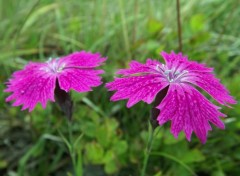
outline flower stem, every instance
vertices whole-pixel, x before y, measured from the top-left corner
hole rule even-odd
[[[143,166],[141,172],[141,176],[145,176],[147,166],[149,158],[152,148],[153,141],[154,137],[154,129],[150,123],[149,124],[149,128],[148,126],[149,130],[149,133],[147,145],[144,155]]]
[[[72,133],[71,121],[66,122],[68,123],[68,128],[69,142],[70,143],[69,152],[72,162],[74,170],[75,170],[76,164],[75,157],[75,153],[73,145],[73,136],[72,135],[73,131]]]
[[[180,0],[176,0],[177,15],[177,20],[178,34],[178,40],[179,48],[179,52],[182,52],[182,37],[181,24],[180,9]]]
[[[73,134],[72,121],[70,121],[66,119],[66,120],[68,124],[68,135],[67,137],[63,135],[63,133],[59,130],[58,132],[66,146],[68,150],[69,155],[71,159],[73,170],[73,175],[80,176],[84,175],[83,174],[82,161],[82,150],[78,148],[77,150],[77,145],[78,147],[80,143],[79,143],[83,135],[82,134],[80,135],[75,139],[74,140]]]

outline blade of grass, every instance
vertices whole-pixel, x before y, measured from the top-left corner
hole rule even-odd
[[[178,163],[179,164],[193,175],[196,176],[198,175],[192,170],[192,169],[179,159],[174,156],[170,155],[166,153],[160,152],[152,152],[151,155],[159,156],[163,156],[164,157],[172,160]]]
[[[131,57],[132,59],[131,54],[129,40],[127,26],[125,14],[122,0],[118,0],[119,8],[120,6],[120,11],[122,26],[123,36],[125,44],[125,48],[127,55],[127,56],[130,61]]]

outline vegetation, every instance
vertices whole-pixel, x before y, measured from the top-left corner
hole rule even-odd
[[[8,94],[2,92],[5,88],[4,84],[15,70],[22,69],[28,61],[44,61],[51,57],[57,57],[69,54],[74,51],[85,50],[100,53],[108,58],[106,64],[102,67],[106,72],[103,76],[104,83],[113,80],[113,76],[117,69],[127,67],[129,62],[134,59],[143,62],[148,58],[161,58],[158,53],[163,50],[169,52],[173,50],[178,52],[178,42],[176,1],[142,0],[74,0],[67,1],[58,0],[0,0],[0,67],[1,71],[0,100],[0,175],[13,176],[43,176],[47,175],[66,176],[77,175],[92,176],[102,176],[106,175],[119,176],[135,176],[140,175],[145,150],[148,138],[148,124],[151,106],[141,102],[130,109],[126,108],[126,101],[110,102],[109,99],[112,93],[107,91],[103,84],[92,92],[80,94],[74,92],[70,93],[74,101],[74,114],[72,123],[68,122],[57,105],[49,102],[45,110],[39,105],[32,112],[22,111],[20,107],[13,107],[4,101]],[[209,66],[215,68],[215,73],[238,101],[240,97],[240,45],[239,28],[240,4],[238,0],[208,0],[204,1],[194,0],[181,0],[181,10],[183,53],[193,60],[205,63]],[[177,140],[170,134],[169,124],[155,130],[152,152],[147,165],[146,176],[185,176],[189,175],[210,176],[239,175],[240,171],[240,123],[239,119],[240,111],[240,103],[230,108],[222,108],[222,112],[229,116],[224,120],[227,129],[223,130],[215,128],[209,133],[207,143],[203,146],[194,135],[191,142],[187,141],[182,133]]]

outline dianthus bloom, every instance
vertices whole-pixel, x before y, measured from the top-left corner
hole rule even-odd
[[[26,67],[22,70],[14,72],[11,79],[7,83],[7,87],[4,91],[13,93],[8,97],[6,98],[6,102],[14,100],[13,106],[17,106],[22,105],[22,110],[29,109],[29,112],[33,110],[37,103],[41,103],[42,107],[45,108],[48,100],[55,101],[55,96],[53,95],[57,92],[68,92],[72,89],[78,92],[83,92],[92,91],[91,87],[95,87],[100,85],[102,83],[99,74],[101,74],[105,71],[101,70],[95,70],[95,67],[100,66],[107,58],[101,58],[99,53],[94,54],[86,51],[82,51],[80,52],[76,52],[66,56],[60,58],[52,59],[48,61],[43,63],[31,62],[25,66]],[[65,98],[60,95],[59,99]]]
[[[149,104],[153,102],[159,92],[163,91],[167,92],[161,102],[155,107],[160,110],[160,112],[157,117],[158,125],[162,125],[168,121],[171,121],[171,132],[176,139],[180,132],[183,130],[189,142],[193,131],[203,144],[206,142],[208,131],[212,129],[209,122],[224,130],[224,124],[218,117],[225,117],[225,115],[219,111],[219,107],[213,104],[200,93],[194,86],[197,86],[204,90],[216,100],[220,104],[228,106],[228,104],[235,104],[236,102],[229,94],[228,90],[221,84],[219,80],[215,78],[212,68],[207,68],[204,64],[200,64],[194,61],[189,61],[188,58],[180,53],[176,54],[173,52],[169,54],[164,52],[160,53],[167,64],[163,64],[156,60],[148,59],[145,65],[136,61],[131,61],[129,69],[121,69],[116,73],[124,75],[120,78],[115,78],[114,82],[107,83],[106,87],[111,91],[117,91],[111,98],[111,101],[116,101],[124,99],[129,99],[127,105],[128,108],[132,106],[141,100]]]

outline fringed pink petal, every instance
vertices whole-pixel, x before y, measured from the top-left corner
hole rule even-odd
[[[103,72],[105,71],[101,70],[85,69],[72,68],[68,68],[70,69],[65,69],[58,77],[59,84],[61,89],[65,90],[67,92],[71,89],[72,89],[78,92],[85,92],[90,91],[93,89],[90,87],[95,87],[100,85],[102,84],[101,77],[97,75],[104,73]]]
[[[95,53],[95,54],[89,52],[83,51],[79,52],[76,52],[72,54],[66,56],[59,59],[59,65],[63,65],[64,66],[62,71],[61,72],[58,76],[58,80],[59,82],[60,88],[68,92],[71,88],[72,89],[78,92],[84,92],[91,91],[93,86],[94,87],[98,86],[102,84],[101,77],[98,75],[104,73],[104,71],[102,70],[95,70],[95,67],[100,66],[106,59],[107,58],[102,58],[100,54],[99,53]]]
[[[129,99],[127,105],[128,108],[132,106],[140,101],[143,101],[149,104],[153,102],[154,99],[158,92],[159,92],[163,89],[168,85],[168,83],[166,79],[162,74],[158,72],[157,68],[157,64],[158,65],[162,64],[159,62],[154,60],[148,59],[145,65],[136,61],[132,61],[130,64],[130,68],[128,69],[122,69],[116,73],[121,74],[125,75],[124,76],[123,78],[117,78],[112,82],[106,84],[106,87],[111,91],[116,91],[114,95],[111,97],[111,101],[116,101],[125,99]]]
[[[7,84],[7,89],[6,87],[5,92],[11,92],[12,94],[8,97],[6,99],[7,103],[9,101],[15,100],[15,101],[12,106],[18,106],[23,105],[22,110],[29,109],[29,112],[33,110],[37,103],[41,103],[43,108],[45,108],[48,100],[53,101],[54,101],[54,92],[56,77],[52,75],[47,73],[42,69],[42,68],[47,65],[43,63],[29,63],[23,70],[17,71],[13,73],[12,77]]]
[[[192,132],[194,132],[203,144],[206,142],[208,131],[212,129],[208,122],[210,122],[222,129],[224,129],[224,124],[218,117],[225,117],[225,115],[218,111],[219,107],[215,106],[209,101],[197,90],[193,87],[189,85],[185,84],[171,84],[169,88],[168,92],[166,96],[157,108],[160,109],[161,113],[158,117],[159,124],[162,125],[168,121],[171,121],[171,133],[177,138],[179,133],[183,130],[187,138],[190,142]]]
[[[99,53],[94,53],[83,51],[79,51],[81,52],[75,52],[71,54],[60,58],[59,63],[65,65],[65,67],[72,67],[87,68],[91,68],[99,66],[107,59],[102,57],[101,56]]]
[[[22,109],[29,109],[29,111],[33,110],[33,109],[39,101],[45,109],[48,100],[54,101],[54,91],[56,84],[57,78],[61,89],[67,92],[71,89],[73,89],[79,92],[83,92],[90,91],[92,87],[98,86],[102,83],[101,79],[98,75],[103,73],[103,70],[96,70],[94,69],[107,59],[101,57],[99,53],[94,54],[84,51],[80,52],[76,52],[67,56],[58,59],[54,59],[50,60],[45,63],[30,63],[22,70],[15,72],[10,80],[9,80],[7,88],[4,92],[13,92],[5,101],[10,101],[15,100],[13,106],[23,105]]]
[[[130,65],[130,68],[126,69],[120,69],[117,73],[117,74],[121,74],[125,76],[128,76],[136,74],[136,75],[139,74],[144,74],[155,73],[156,71],[156,66],[161,64],[161,63],[155,60],[147,59],[146,64],[139,63],[138,61],[131,61],[129,65]]]
[[[128,108],[140,101],[143,101],[149,104],[152,103],[157,93],[167,86],[167,83],[160,80],[162,79],[157,76],[158,75],[147,75],[143,76],[139,76],[123,78],[116,78],[113,82],[107,83],[106,87],[110,90],[116,90],[117,92],[111,97],[111,101],[116,101],[125,99],[129,99],[127,106]]]
[[[213,72],[213,68],[209,68],[204,65],[206,64],[201,64],[194,61],[189,61],[187,57],[188,56],[183,56],[182,53],[175,54],[174,52],[169,53],[162,52],[161,54],[165,60],[166,62],[167,67],[173,71],[177,72],[188,71],[188,73],[185,77],[181,79],[181,82],[189,82],[198,86],[204,90],[209,94],[217,101],[221,104],[226,105],[231,104],[235,104],[236,102],[233,97],[229,95],[229,91],[221,84],[219,79],[216,78],[212,72]]]
[[[228,104],[236,104],[236,102],[233,97],[229,95],[229,91],[225,88],[225,86],[221,84],[219,79],[218,79],[211,73],[204,73],[192,72],[190,77],[186,79],[186,82],[189,82],[196,85],[204,90],[209,94],[218,102],[221,104],[228,106]]]
[[[204,65],[206,64],[202,64],[195,61],[190,61],[187,56],[183,56],[183,54],[181,53],[177,53],[177,54],[172,51],[171,53],[161,52],[161,54],[165,61],[168,68],[173,68],[174,66],[174,69],[178,69],[179,71],[184,70],[192,71],[201,72],[211,72],[214,70],[211,68],[209,68]]]
[[[168,68],[177,67],[178,65],[187,61],[187,57],[182,55],[182,53],[175,54],[174,52],[169,53],[169,54],[163,51],[162,53],[161,51],[161,54],[166,63],[166,66],[167,64]]]

